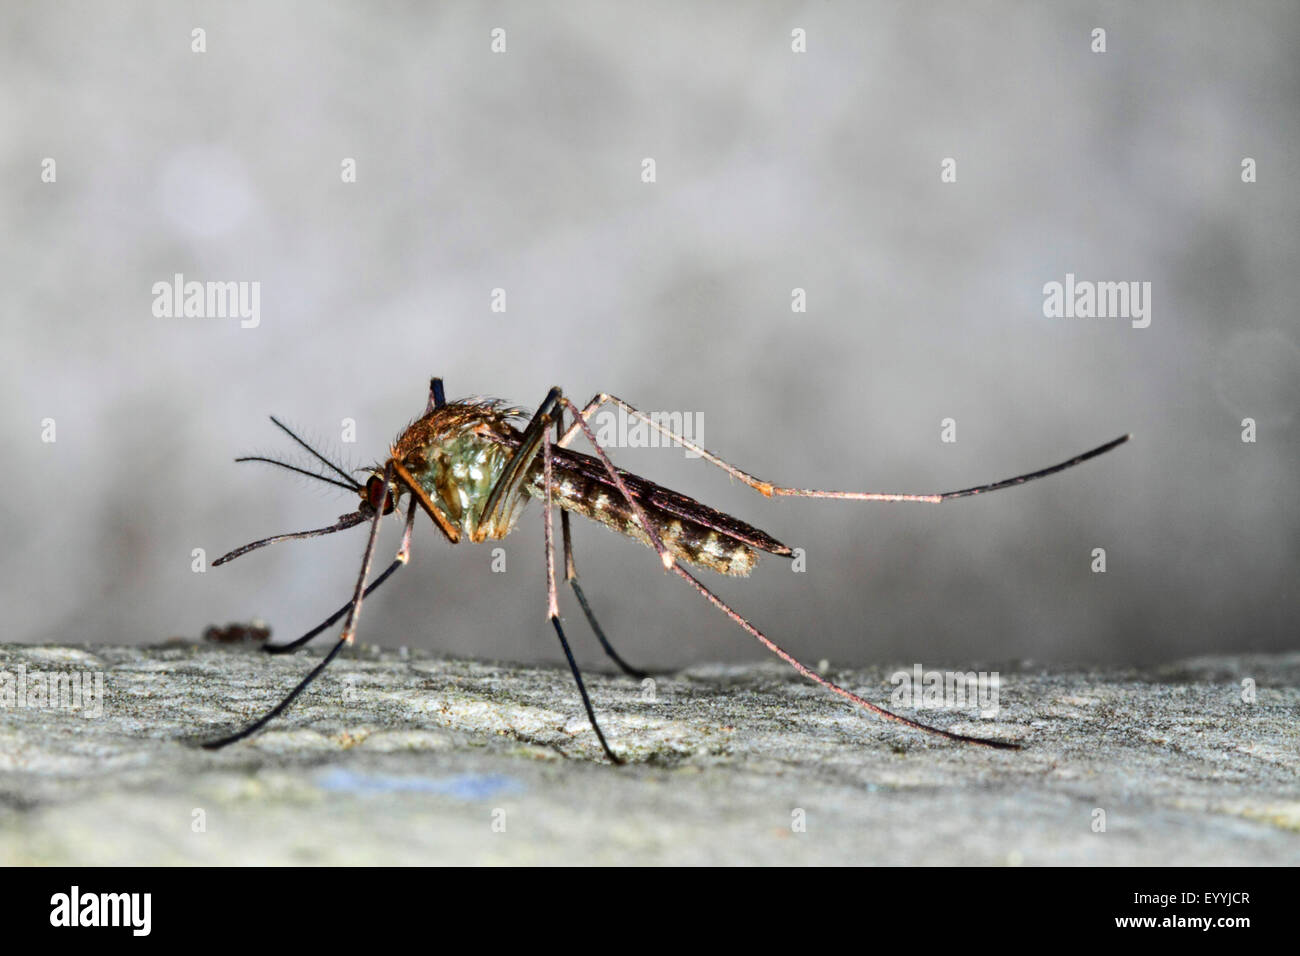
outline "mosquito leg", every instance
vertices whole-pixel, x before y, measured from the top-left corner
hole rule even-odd
[[[376,578],[364,591],[364,596],[368,596],[395,572],[408,563],[410,554],[410,544],[416,509],[419,502],[413,499],[409,508],[402,544],[394,560],[385,571]],[[294,641],[281,645],[263,645],[263,652],[271,654],[283,654],[291,652],[303,646],[339,620],[347,613],[351,606],[351,600],[322,623]]]
[[[251,736],[289,707],[292,703],[325,669],[337,655],[346,642],[340,640],[331,649],[317,666],[278,704],[261,718],[239,731],[235,733],[219,739],[203,743],[202,748],[210,750],[216,750]]]
[[[317,666],[311,670],[303,680],[293,688],[283,700],[262,717],[238,732],[202,745],[205,749],[215,750],[250,736],[286,710],[292,703],[328,666],[346,644],[352,643],[364,593],[365,581],[370,571],[384,509],[379,508],[375,510],[360,573],[346,623],[338,640]],[[390,462],[385,468],[384,476],[385,488],[391,483],[392,467]]]
[[[365,583],[370,571],[377,543],[379,530],[383,516],[383,508],[376,508],[366,549],[354,593],[353,602],[340,639],[343,643],[352,643],[354,638],[365,593]],[[386,464],[383,477],[385,495],[393,482],[393,469],[391,464]],[[404,537],[403,548],[409,548],[409,535]],[[413,512],[408,520],[408,529],[413,523]]]
[[[967,736],[924,724],[891,712],[851,692],[816,673],[774,642],[692,575],[679,566],[673,569],[696,589],[699,593],[727,615],[730,619],[806,678],[883,718],[897,722],[909,727],[957,741],[981,745],[999,749],[1021,749],[1017,743]]]
[[[567,510],[561,510],[561,525],[565,567],[565,578],[574,592],[591,628],[608,657],[626,674],[638,680],[644,679],[648,676],[647,672],[634,667],[626,662],[612,646],[596,618],[582,589],[578,582],[578,575],[571,542],[570,516]],[[560,411],[556,423],[558,433],[563,432],[563,412]]]
[[[548,426],[543,432],[542,444],[544,483],[544,532],[546,556],[548,603],[547,614],[559,640],[576,683],[590,723],[605,753],[613,764],[622,764],[623,760],[616,755],[610,747],[598,722],[578,666],[560,623],[555,582],[554,563],[552,502],[552,479],[551,444]]]
[[[580,429],[591,434],[586,423],[594,412],[605,404],[614,404],[629,415],[645,423],[666,437],[768,497],[779,494],[795,494],[814,497],[844,497],[862,500],[938,502],[941,498],[935,495],[907,495],[872,493],[823,492],[798,489],[781,488],[739,469],[695,443],[671,430],[658,421],[619,398],[608,393],[598,393],[578,414],[579,418],[561,438],[559,444],[563,447],[570,443]]]
[[[353,603],[349,601],[327,619],[305,634],[289,643],[278,645],[263,645],[262,649],[264,653],[276,655],[289,653],[301,648],[345,616]],[[404,564],[399,560],[394,560],[387,569],[366,588],[364,595],[368,596]]]
[[[943,501],[1004,489],[1061,472],[1107,452],[1128,441],[1131,435],[1125,435],[1053,466],[1004,480],[955,491],[930,494],[913,494],[827,491],[779,486],[743,471],[688,439],[674,432],[652,417],[636,409],[621,399],[607,393],[598,393],[579,414],[581,421],[573,424],[557,443],[563,448],[575,437],[580,424],[584,432],[591,432],[585,423],[598,408],[607,403],[615,404],[629,415],[645,423],[666,437],[736,478],[766,497],[785,496],[871,501],[939,503]]]
[[[694,587],[697,591],[772,652],[793,667],[797,672],[825,688],[882,717],[910,727],[958,741],[1003,749],[1020,749],[1018,744],[963,735],[924,724],[891,712],[845,689],[816,673],[783,649],[727,604],[679,564],[674,564],[672,569]],[[574,426],[580,426],[594,446],[600,448],[580,412]],[[549,507],[549,458],[549,446],[546,450],[547,472],[547,502]],[[588,413],[599,405],[600,396],[587,406]],[[620,484],[620,490],[630,502],[632,498]],[[548,544],[548,562],[550,559],[550,549]]]
[[[562,510],[561,515],[562,534],[565,557],[565,577],[575,595],[587,621],[605,653],[626,675],[638,680],[642,680],[649,676],[647,672],[636,667],[624,660],[610,642],[598,621],[577,579],[576,565],[573,559],[568,513]]]
[[[598,393],[584,408],[577,412],[577,417],[583,421],[589,422],[591,415],[604,404],[612,398],[605,393]],[[567,447],[581,430],[576,419],[574,423],[568,430],[563,432],[556,444],[560,447]]]
[[[1020,749],[1018,744],[963,735],[924,724],[891,712],[845,689],[823,677],[799,661],[764,634],[677,563],[672,569],[686,580],[703,596],[726,614],[735,623],[754,637],[768,649],[793,667],[797,672],[825,688],[882,717],[910,727],[958,741],[982,745],[1000,749]],[[599,448],[589,430],[584,427],[592,444]],[[593,408],[594,402],[587,409]]]

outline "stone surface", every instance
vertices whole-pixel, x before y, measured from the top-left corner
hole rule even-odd
[[[365,649],[341,657],[285,715],[256,737],[215,753],[196,745],[263,713],[319,658],[314,652],[275,658],[247,648],[174,644],[156,647],[0,646],[0,678],[26,676],[30,692],[39,674],[102,673],[102,715],[31,705],[0,710],[0,864],[429,863],[1297,864],[1300,860],[1300,655],[1196,659],[1146,672],[1075,672],[1033,667],[1001,668],[1000,712],[991,720],[972,712],[928,711],[918,716],[951,729],[1022,742],[1021,751],[1001,751],[953,743],[880,721],[804,681],[778,663],[698,668],[654,678],[654,697],[626,676],[588,675],[595,706],[626,767],[605,763],[566,670]],[[831,666],[827,676],[888,706],[893,668],[841,670]],[[1243,702],[1243,680],[1254,681],[1256,701]]]

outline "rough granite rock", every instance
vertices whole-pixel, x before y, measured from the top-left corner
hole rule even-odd
[[[1079,864],[1300,864],[1300,655],[1202,658],[1148,671],[1073,671],[1026,666],[1001,668],[1000,710],[993,720],[970,711],[927,711],[917,716],[956,730],[1022,742],[1024,750],[1004,751],[953,743],[875,719],[775,664],[696,668],[654,678],[653,692],[628,677],[590,674],[589,686],[604,729],[629,766],[606,763],[565,669],[444,658],[363,647],[341,657],[287,713],[258,736],[215,753],[195,745],[262,714],[319,658],[314,652],[275,658],[247,648],[178,644],[150,647],[0,645],[0,694],[24,674],[29,694],[41,674],[102,673],[102,715],[27,705],[0,710],[0,864],[622,863]],[[827,676],[888,706],[893,669],[831,669]]]

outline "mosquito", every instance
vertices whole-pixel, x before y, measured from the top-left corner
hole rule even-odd
[[[284,712],[356,636],[363,600],[408,562],[417,511],[423,510],[450,545],[504,538],[515,528],[529,498],[543,502],[548,619],[557,636],[591,726],[606,756],[614,765],[623,763],[601,728],[560,620],[556,586],[553,510],[559,507],[565,576],[601,648],[623,672],[640,680],[647,675],[620,657],[597,620],[580,585],[571,540],[569,513],[594,520],[655,550],[665,571],[676,574],[742,629],[804,677],[881,718],[954,741],[1003,749],[1020,749],[1017,743],[963,735],[896,714],[837,684],[802,663],[725,602],[682,564],[733,576],[749,576],[762,553],[791,558],[792,550],[766,533],[734,517],[612,465],[588,423],[593,414],[610,403],[766,497],[824,498],[856,501],[937,503],[1009,488],[1064,471],[1116,448],[1132,437],[1127,434],[1056,465],[1008,479],[951,492],[926,494],[826,491],[779,486],[737,468],[613,395],[600,392],[580,410],[555,386],[523,427],[526,411],[493,399],[446,400],[442,378],[431,378],[426,412],[403,430],[382,464],[361,470],[367,480],[359,481],[272,416],[273,423],[329,470],[328,475],[260,455],[235,459],[269,463],[340,487],[359,496],[359,506],[327,527],[272,536],[237,548],[214,561],[214,567],[273,543],[333,534],[368,522],[369,533],[352,599],[313,630],[287,644],[262,646],[268,653],[286,653],[303,646],[342,618],[346,619],[339,637],[323,658],[273,709],[240,731],[202,745],[213,750],[251,736]],[[408,497],[402,543],[390,565],[368,585],[383,517],[399,509]],[[568,448],[580,432],[593,445],[595,457]],[[574,418],[566,428],[566,409]]]

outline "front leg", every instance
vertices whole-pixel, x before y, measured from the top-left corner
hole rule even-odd
[[[482,541],[490,536],[498,536],[508,530],[508,519],[523,493],[524,482],[530,469],[536,461],[548,430],[553,420],[553,415],[561,399],[561,390],[557,387],[552,387],[525,429],[518,447],[492,489],[486,502],[474,536],[474,541]]]

